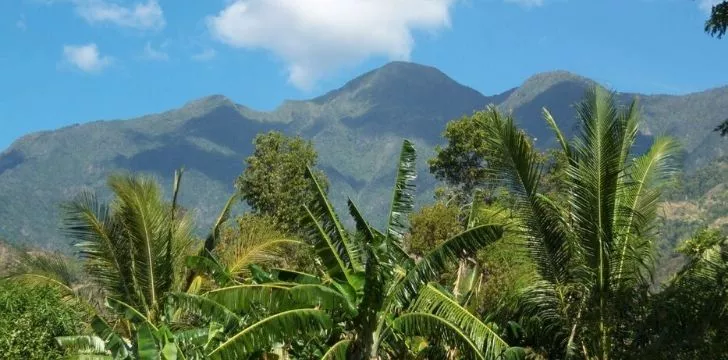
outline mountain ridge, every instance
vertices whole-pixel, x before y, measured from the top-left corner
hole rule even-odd
[[[354,78],[339,88],[308,100],[287,100],[271,111],[258,111],[244,106],[219,93],[188,101],[174,109],[125,120],[102,120],[24,135],[0,153],[0,235],[17,242],[64,248],[64,241],[58,237],[59,205],[84,189],[105,193],[105,179],[110,172],[122,170],[149,173],[159,178],[166,190],[171,187],[171,176],[176,168],[184,165],[187,171],[182,191],[183,205],[196,210],[196,219],[201,227],[209,223],[232,190],[233,181],[243,170],[243,159],[253,151],[252,140],[257,133],[275,130],[301,135],[313,141],[319,153],[319,165],[331,178],[331,194],[336,206],[342,208],[349,196],[359,203],[366,214],[375,218],[387,204],[398,150],[403,137],[413,140],[418,150],[419,192],[418,203],[430,201],[436,181],[428,174],[426,160],[433,155],[433,147],[444,142],[441,136],[447,122],[481,109],[491,103],[511,112],[542,148],[554,146],[553,136],[541,117],[541,109],[547,106],[564,132],[571,134],[575,129],[573,104],[583,98],[585,88],[597,82],[563,70],[535,74],[516,87],[488,96],[458,83],[434,67],[404,62],[394,62]],[[713,90],[669,97],[640,94],[645,121],[642,131],[646,137],[665,132],[679,136],[687,142],[687,162],[705,163],[727,152],[728,148],[711,130],[728,112],[728,86]],[[621,100],[628,101],[631,94],[617,93]],[[695,114],[699,120],[687,122]]]

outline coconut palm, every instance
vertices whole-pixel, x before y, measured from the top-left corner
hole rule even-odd
[[[179,171],[175,176],[172,202],[164,202],[156,182],[146,176],[114,175],[109,178],[109,185],[116,198],[109,204],[100,204],[92,193],[83,193],[75,200],[65,205],[64,229],[79,250],[88,283],[103,300],[90,324],[94,335],[65,336],[57,339],[59,344],[71,353],[102,358],[127,359],[152,359],[201,358],[207,356],[207,348],[216,344],[222,330],[243,330],[254,339],[255,351],[265,350],[274,339],[301,335],[301,331],[311,328],[320,329],[329,325],[328,317],[319,310],[278,313],[268,317],[252,316],[253,308],[243,308],[236,314],[216,306],[211,309],[227,317],[226,328],[218,328],[207,320],[210,316],[202,314],[191,318],[187,299],[199,289],[200,279],[196,271],[186,269],[185,263],[195,263],[193,253],[194,240],[191,221],[176,204],[181,176]],[[27,254],[12,278],[27,282],[51,284],[60,289],[65,296],[76,300],[93,300],[82,294],[70,271],[70,263],[57,256]],[[215,247],[221,227],[229,216],[231,200],[225,207],[198,254],[206,254]],[[268,259],[273,256],[265,251],[276,246],[258,246],[243,254],[255,260]]]
[[[548,112],[544,110],[546,121],[553,128],[562,150],[568,159],[566,201],[560,203],[539,192],[539,184],[543,176],[537,153],[526,134],[517,128],[512,117],[502,115],[494,106],[487,109],[484,124],[494,156],[488,160],[498,185],[507,187],[514,200],[514,213],[520,225],[517,231],[526,241],[530,256],[537,269],[539,279],[524,290],[519,303],[522,324],[530,331],[532,345],[552,357],[575,357],[606,359],[622,344],[623,329],[619,327],[621,314],[627,314],[650,284],[655,219],[661,184],[671,176],[675,142],[658,136],[647,153],[634,157],[630,152],[637,135],[639,115],[636,101],[625,109],[618,108],[613,94],[601,88],[596,87],[588,91],[584,101],[577,105],[579,133],[571,142],[567,141]]]

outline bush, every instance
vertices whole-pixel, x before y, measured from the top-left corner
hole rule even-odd
[[[84,313],[79,306],[63,300],[58,292],[50,287],[30,287],[7,281],[0,281],[0,352],[2,359],[61,359],[63,354],[62,350],[56,345],[55,337],[59,336],[74,335],[81,333],[83,326]]]

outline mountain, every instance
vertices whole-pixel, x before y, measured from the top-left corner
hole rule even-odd
[[[394,62],[355,78],[339,89],[307,101],[287,101],[272,112],[259,112],[235,103],[222,95],[214,95],[189,102],[178,109],[128,120],[100,121],[27,135],[19,139],[0,155],[0,235],[17,243],[36,244],[52,248],[67,249],[66,241],[59,236],[59,204],[86,189],[106,195],[105,182],[109,172],[125,170],[155,174],[169,190],[173,171],[183,165],[187,170],[182,184],[181,203],[194,210],[200,227],[209,224],[233,189],[233,182],[243,169],[243,159],[252,152],[252,139],[257,133],[278,130],[312,139],[320,155],[320,166],[331,179],[331,194],[337,207],[343,208],[347,195],[359,203],[366,215],[381,219],[388,205],[396,157],[403,137],[414,141],[418,150],[418,202],[430,201],[436,181],[428,174],[426,160],[433,155],[434,145],[442,143],[441,133],[448,121],[495,104],[513,113],[541,147],[553,146],[555,140],[541,117],[541,107],[547,107],[567,134],[575,129],[574,103],[581,99],[592,80],[563,71],[544,73],[533,76],[517,87],[493,96],[486,96],[453,80],[433,67],[403,62]],[[654,135],[673,135],[683,141],[687,168],[694,169],[725,154],[728,144],[710,130],[728,114],[728,87],[682,96],[617,93],[625,102],[638,95],[645,120],[640,142],[646,144]]]

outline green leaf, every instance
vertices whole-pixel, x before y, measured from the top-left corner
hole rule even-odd
[[[434,284],[429,284],[422,289],[415,303],[411,306],[410,311],[428,313],[439,317],[458,327],[475,345],[477,349],[481,352],[486,359],[496,359],[505,351],[508,345],[500,336],[494,326],[486,324],[479,320],[478,317],[457,303],[453,297],[438,286]]]
[[[478,359],[485,360],[486,358],[481,352],[477,345],[460,329],[454,324],[436,315],[425,313],[414,312],[405,314],[400,316],[394,320],[394,328],[407,336],[423,336],[438,340],[455,347],[465,355],[469,359]]]
[[[447,264],[455,262],[460,259],[472,256],[479,250],[501,238],[503,233],[502,225],[483,225],[468,230],[459,234],[444,242],[434,249],[416,264],[395,287],[387,299],[387,306],[391,311],[404,308],[415,299],[421,287],[436,279],[436,277],[446,269]]]
[[[136,335],[136,347],[137,358],[141,360],[154,360],[161,359],[157,342],[154,336],[152,328],[146,324],[142,324],[138,329]]]
[[[351,340],[345,339],[339,341],[329,348],[326,352],[321,358],[321,360],[346,360],[349,347]]]
[[[265,349],[278,342],[299,338],[304,338],[308,335],[328,329],[332,326],[331,320],[326,313],[320,310],[308,309],[296,309],[275,314],[265,318],[258,322],[251,325],[233,336],[209,353],[209,357],[214,360],[245,358],[255,352]]]
[[[416,152],[412,143],[408,140],[404,140],[401,149],[392,197],[386,231],[388,240],[402,248],[404,236],[408,228],[408,218],[414,207],[414,192],[415,188],[414,181],[417,177],[416,170]]]

